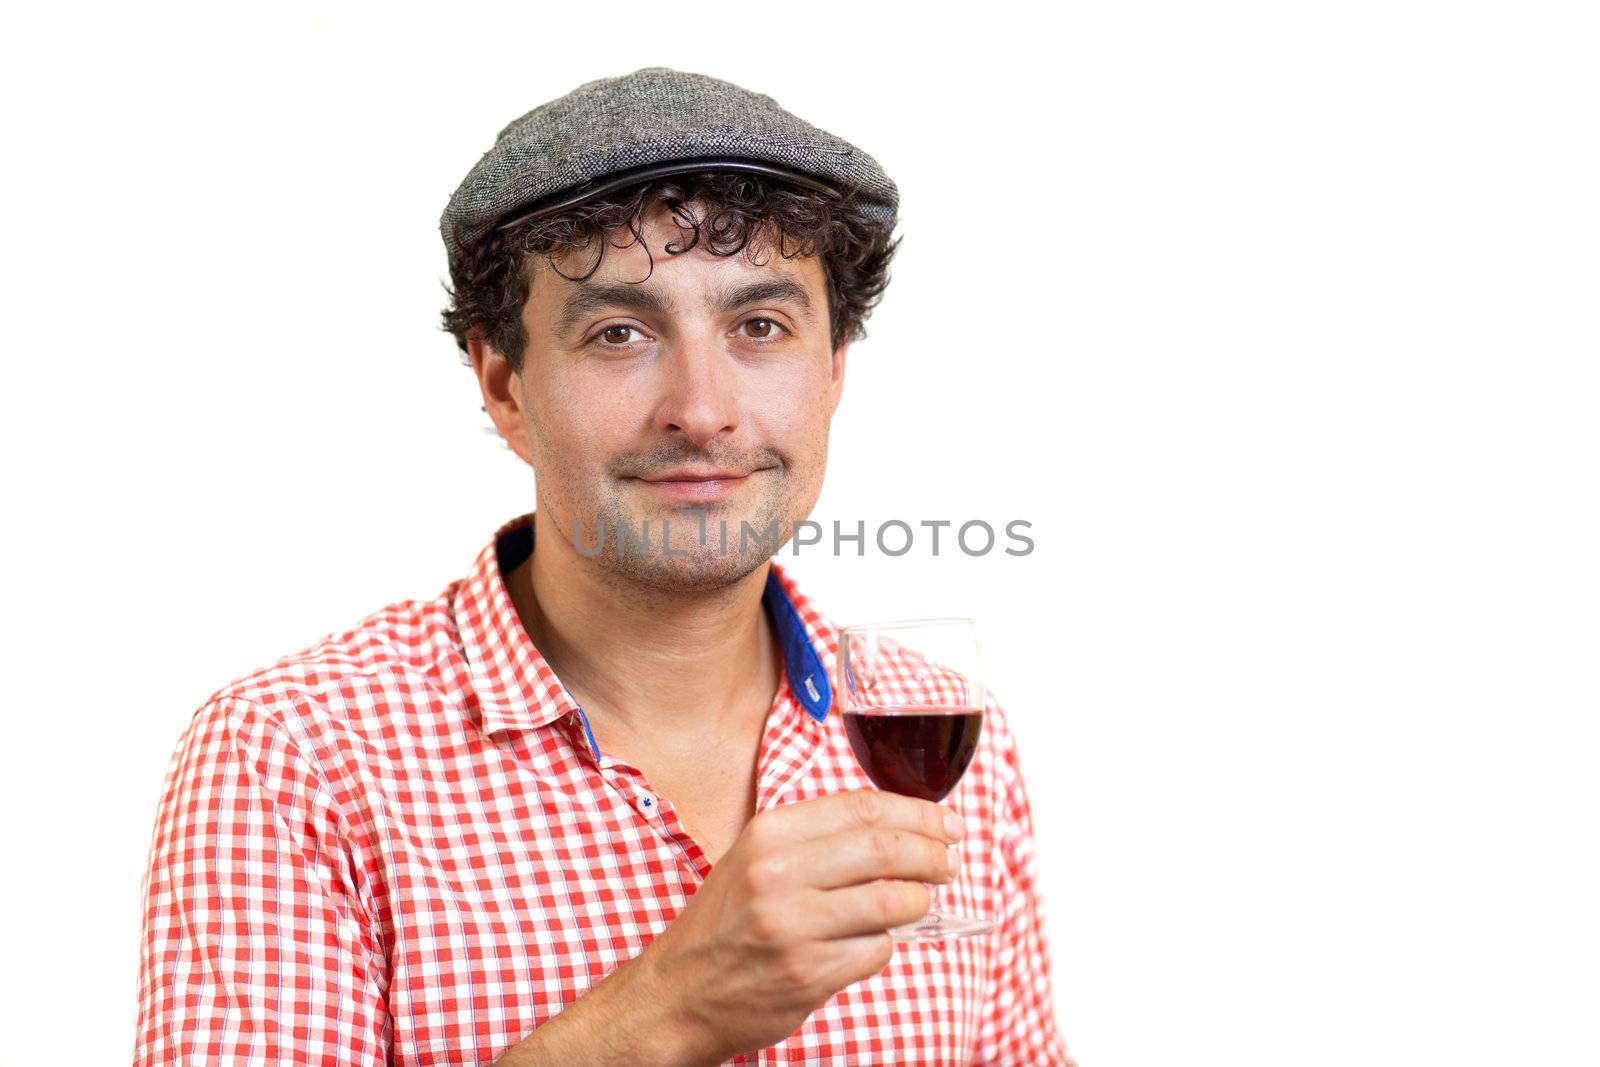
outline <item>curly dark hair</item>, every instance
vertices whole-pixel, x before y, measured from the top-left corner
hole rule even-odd
[[[570,250],[598,245],[600,250],[585,279],[599,267],[613,232],[627,227],[642,244],[642,218],[660,202],[692,233],[686,243],[666,245],[669,254],[688,252],[705,236],[707,251],[724,256],[740,253],[765,230],[775,232],[780,256],[819,254],[826,281],[832,348],[866,336],[865,321],[889,284],[888,266],[901,241],[861,211],[855,201],[757,175],[706,171],[647,180],[554,214],[489,234],[470,247],[452,272],[451,303],[442,314],[442,329],[454,335],[465,365],[471,364],[466,337],[473,329],[520,373],[527,341],[520,317],[530,291],[534,255],[555,258]],[[708,205],[701,220],[686,207],[697,200]]]

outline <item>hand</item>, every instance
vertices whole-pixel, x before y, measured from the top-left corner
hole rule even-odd
[[[774,808],[753,818],[677,918],[637,958],[658,994],[673,1000],[696,1057],[714,1063],[745,1051],[766,1047],[793,1033],[813,1011],[840,989],[882,970],[893,957],[894,943],[885,930],[918,919],[931,908],[927,882],[945,883],[954,877],[957,862],[947,845],[960,837],[959,818],[951,814],[956,830],[947,830],[946,810],[934,803],[887,792],[859,790]]]

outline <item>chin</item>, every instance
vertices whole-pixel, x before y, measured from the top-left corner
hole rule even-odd
[[[753,550],[749,554],[720,553],[714,544],[705,548],[696,548],[685,557],[661,555],[657,553],[622,555],[607,551],[594,560],[608,572],[633,584],[672,592],[700,592],[721,589],[735,584],[772,558],[770,553]]]

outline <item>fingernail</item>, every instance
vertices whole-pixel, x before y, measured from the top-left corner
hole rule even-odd
[[[963,836],[965,828],[964,821],[961,817],[953,812],[946,812],[944,818],[947,835],[953,840],[958,840]]]
[[[950,874],[953,879],[959,871],[961,864],[960,855],[958,849],[953,845],[947,845],[947,856]]]

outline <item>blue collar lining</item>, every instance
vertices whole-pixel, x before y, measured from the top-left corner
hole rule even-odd
[[[817,722],[825,721],[831,702],[831,689],[826,672],[808,635],[804,623],[774,573],[770,569],[762,598],[778,635],[783,654],[789,686],[796,699]]]

